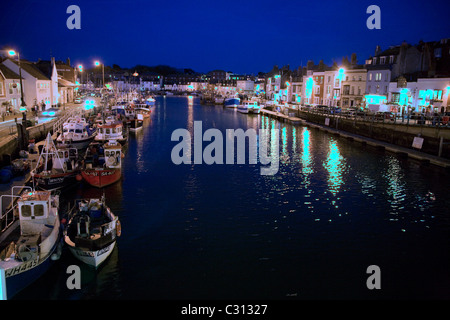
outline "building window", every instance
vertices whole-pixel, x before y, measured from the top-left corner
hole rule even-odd
[[[335,81],[335,85],[333,86],[338,87],[339,87],[340,83],[340,79],[338,78],[336,78]]]
[[[380,64],[385,64],[385,57],[381,57],[380,60]]]
[[[351,90],[351,95],[354,95],[354,88],[352,85]]]
[[[392,64],[394,63],[394,56],[390,56],[389,63]]]
[[[400,94],[396,92],[394,93],[392,93],[392,99],[391,97],[392,103],[398,103],[400,99]]]
[[[361,95],[361,89],[362,88],[358,87],[358,95]]]
[[[320,86],[316,86],[315,89],[315,94],[320,94]]]
[[[369,73],[369,81],[372,81],[372,73]]]
[[[348,85],[344,85],[343,90],[343,95],[349,95],[350,90],[350,86]]]
[[[4,94],[4,93],[3,90],[4,92],[3,87],[3,82],[0,82],[0,95],[3,96]]]

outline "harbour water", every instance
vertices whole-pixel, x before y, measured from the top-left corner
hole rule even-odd
[[[286,124],[261,115],[247,115],[219,106],[200,105],[196,98],[190,106],[188,97],[157,97],[154,110],[141,133],[131,137],[123,164],[122,181],[104,189],[108,205],[121,220],[122,233],[112,254],[101,268],[96,271],[84,266],[65,249],[60,260],[43,276],[14,299],[316,299],[450,299],[450,220],[449,173],[438,167],[426,165],[306,127]],[[171,160],[171,151],[177,142],[170,141],[174,129],[183,128],[192,132],[194,121],[202,121],[203,129],[216,128],[225,133],[225,129],[274,128],[280,131],[280,160],[278,173],[272,176],[260,176],[260,165],[240,164],[207,165],[185,164],[175,165]],[[74,197],[100,195],[104,192],[82,184],[62,194],[62,211]],[[66,285],[68,266],[74,264],[81,267],[81,289],[69,290]],[[366,283],[368,277],[367,268],[375,264],[381,269],[381,290],[368,290]]]

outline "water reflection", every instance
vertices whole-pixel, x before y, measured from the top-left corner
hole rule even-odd
[[[384,175],[384,178],[387,180],[388,186],[386,191],[389,197],[387,200],[390,205],[390,214],[396,216],[404,207],[403,203],[406,197],[406,192],[405,188],[404,175],[403,171],[400,166],[399,160],[393,157],[389,157],[387,160],[387,170]],[[392,218],[392,220],[397,220],[396,218]]]
[[[339,192],[341,185],[343,185],[343,172],[345,165],[344,159],[341,155],[339,151],[338,147],[335,141],[330,140],[329,145],[329,150],[326,162],[325,161],[324,166],[328,172],[328,176],[329,176],[328,180],[329,190],[334,196]]]
[[[301,157],[302,165],[303,183],[307,188],[310,184],[310,176],[313,172],[313,170],[312,165],[313,167],[312,157],[310,149],[311,140],[310,133],[309,129],[306,127],[303,128],[302,137],[302,155]]]

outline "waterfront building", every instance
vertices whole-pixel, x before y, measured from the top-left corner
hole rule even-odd
[[[289,65],[283,66],[280,70],[276,64],[271,71],[265,75],[265,95],[266,99],[276,104],[284,104],[288,102],[291,98],[290,90],[291,72]]]
[[[75,90],[78,87],[75,82],[75,70],[70,65],[70,59],[67,59],[66,62],[61,61],[57,61],[52,57],[51,61],[45,60],[40,60],[34,64],[42,73],[52,80],[52,91],[53,99],[52,106],[55,106],[59,104],[65,104],[73,102]]]
[[[364,99],[366,84],[367,70],[364,65],[360,65],[352,64],[349,68],[345,68],[345,73],[344,78],[341,85],[342,89],[341,95],[342,107],[343,109],[347,109],[353,107],[364,107],[363,99]]]
[[[241,94],[247,94],[247,95],[255,93],[254,92],[254,81],[252,80],[237,80],[236,83],[236,91]]]
[[[402,114],[409,112],[417,112],[426,114],[450,112],[450,101],[449,97],[450,89],[450,77],[446,78],[420,78],[415,81],[408,82],[405,78],[400,77],[397,81],[389,83],[389,103],[392,107],[392,111]]]
[[[20,79],[18,74],[8,68],[7,66],[0,63],[0,115],[8,111],[14,111],[19,112],[20,108],[21,99],[20,84]],[[25,81],[22,76],[22,82],[25,87]]]
[[[58,96],[57,83],[57,78],[56,67],[52,75],[53,79],[51,79],[45,75],[36,67],[34,63],[21,59],[20,63],[22,71],[22,76],[25,80],[23,87],[24,100],[28,109],[37,104],[44,103],[46,109],[51,107],[52,103],[56,104]],[[17,62],[8,58],[1,62],[15,73],[19,74],[19,67]]]
[[[323,104],[328,106],[339,107],[341,106],[341,89],[342,81],[345,75],[345,69],[336,65],[333,66],[327,69],[324,73],[324,87]]]

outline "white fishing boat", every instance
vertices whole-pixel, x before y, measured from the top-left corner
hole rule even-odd
[[[260,113],[260,106],[259,106],[257,101],[251,100],[252,101],[246,100],[248,101],[244,101],[243,104],[242,104],[237,107],[237,111],[241,113],[250,114],[256,114]]]
[[[81,117],[70,117],[63,125],[62,133],[58,136],[56,140],[56,144],[58,147],[62,146],[66,146],[73,147],[79,149],[83,149],[87,147],[93,140],[96,134],[96,129],[87,122],[85,118]]]
[[[96,133],[96,129],[91,126],[84,117],[70,117],[63,125],[63,129],[61,134],[56,138],[56,144],[58,147],[63,146],[73,147],[79,149],[84,149],[91,143],[94,138]]]
[[[121,226],[118,217],[114,215],[110,208],[106,205],[104,196],[100,199],[96,198],[92,198],[77,200],[73,208],[69,214],[69,221],[67,227],[64,232],[64,238],[65,242],[69,247],[69,249],[76,258],[85,263],[96,268],[98,267],[106,260],[113,250],[116,242],[116,238],[121,235]]]
[[[9,196],[16,199],[5,213],[0,207],[0,219],[2,223],[2,227],[6,225],[0,232],[0,269],[4,270],[5,274],[7,299],[12,297],[36,280],[46,272],[55,260],[59,260],[62,250],[62,229],[59,218],[59,195],[53,195],[48,191],[36,191],[28,187],[20,187],[23,192],[20,196],[14,194],[14,188]]]

